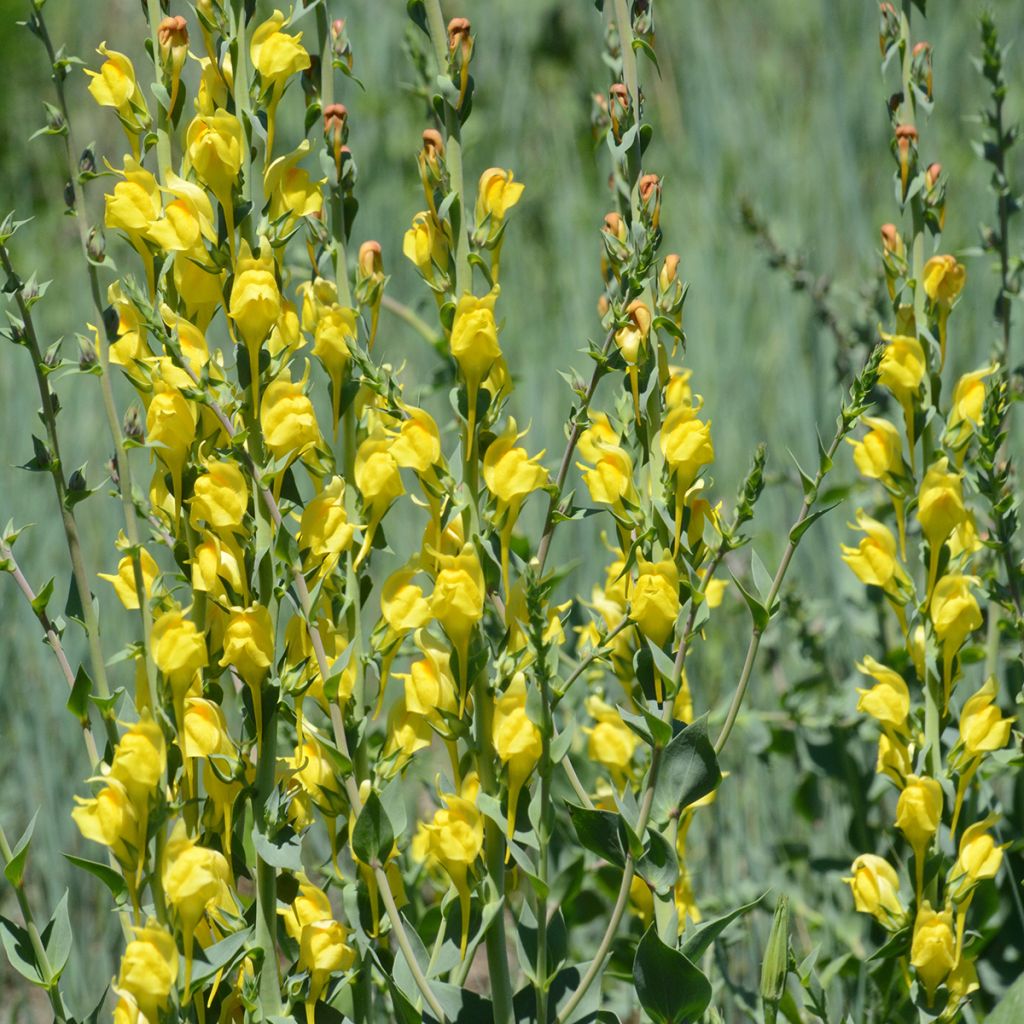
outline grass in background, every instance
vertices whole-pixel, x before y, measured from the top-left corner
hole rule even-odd
[[[832,339],[740,228],[739,200],[752,200],[784,247],[803,251],[811,268],[834,279],[833,295],[842,312],[854,310],[859,290],[872,279],[878,225],[894,211],[883,90],[878,78],[876,5],[785,0],[736,5],[696,0],[658,6],[660,79],[642,62],[650,118],[658,129],[646,165],[665,178],[665,249],[682,255],[681,276],[689,281],[686,359],[713,421],[717,453],[715,490],[730,500],[758,439],[767,439],[775,485],[760,504],[756,530],[758,555],[771,567],[801,496],[789,450],[810,464],[818,431],[830,434],[838,403]],[[589,126],[590,94],[608,86],[599,58],[601,21],[591,4],[548,0],[496,0],[448,8],[472,16],[483,60],[465,147],[470,178],[492,164],[512,167],[527,189],[509,230],[503,262],[504,350],[521,387],[512,404],[521,422],[532,421],[531,446],[559,450],[568,390],[553,371],[586,364],[579,351],[597,332],[599,229],[608,202],[601,153],[595,154]],[[861,930],[828,857],[846,858],[851,809],[821,801],[796,758],[775,757],[758,767],[751,755],[788,732],[783,696],[809,672],[792,626],[762,661],[727,767],[734,777],[723,787],[714,825],[696,825],[691,843],[696,892],[733,905],[777,884],[802,892],[806,942],[857,943]],[[56,852],[89,853],[71,824],[69,780],[79,780],[84,762],[77,726],[64,709],[66,694],[21,597],[5,581],[0,589],[0,671],[3,683],[0,813],[9,832],[18,835],[37,807],[45,809],[37,825],[31,878],[38,906],[52,907],[70,885],[78,945],[66,977],[80,1013],[113,973],[111,918],[88,880]],[[381,240],[391,296],[425,309],[431,300],[401,256],[401,235],[421,204],[413,159],[426,114],[422,102],[400,84],[413,78],[404,49],[407,21],[403,3],[336,3],[335,14],[346,19],[364,92],[347,83],[340,95],[349,108],[361,206],[353,235]],[[41,46],[16,24],[25,4],[1,0],[0,54],[10,75],[0,133],[2,207],[37,219],[16,239],[20,270],[60,274],[37,312],[46,337],[64,336],[72,358],[88,304],[70,221],[61,217],[63,183],[53,140],[25,141],[44,118],[39,99],[48,92]],[[957,253],[976,242],[976,221],[991,218],[986,171],[970,150],[983,89],[970,63],[978,4],[934,5],[939,115],[923,130],[922,160],[940,159],[951,177],[944,247]],[[70,579],[48,480],[12,468],[31,457],[27,433],[37,402],[22,351],[7,351],[0,381],[0,520],[39,524],[18,543],[19,558],[37,587],[54,574],[61,603]],[[815,682],[823,701],[852,713],[854,701],[846,677],[874,620],[845,601],[856,590],[838,568],[837,545],[854,500],[813,529],[800,549],[802,592],[811,631],[838,615],[843,625],[822,638],[836,677]],[[88,4],[50,0],[47,11],[55,37],[92,65],[99,41],[128,50],[143,21],[136,0]],[[990,314],[996,286],[985,261],[974,259],[950,343],[950,358],[959,373],[985,361],[994,338]],[[61,418],[69,466],[89,462],[89,482],[96,486],[109,453],[97,390],[84,383],[60,390],[68,405]],[[737,642],[705,647],[691,674],[697,708],[711,706],[736,678]],[[438,364],[419,337],[385,311],[380,341],[395,364],[408,361],[428,379]],[[119,166],[123,149],[75,73],[79,140],[96,138],[98,158]],[[100,494],[78,509],[95,570],[109,570],[117,558],[109,543],[110,499]],[[760,948],[757,930],[739,934],[728,971],[739,987],[755,987]],[[22,987],[2,974],[0,1020],[35,1020]],[[1020,10],[1005,1],[995,5],[1005,42],[1021,42]],[[1011,51],[1009,121],[1020,120],[1024,75]],[[795,738],[804,757],[828,756],[828,733]],[[83,647],[72,629],[68,643],[73,663]],[[745,613],[734,609],[736,620],[737,636],[746,632]],[[109,588],[98,582],[99,600],[109,606]],[[91,187],[94,216],[101,189]],[[592,551],[568,553],[587,563]]]

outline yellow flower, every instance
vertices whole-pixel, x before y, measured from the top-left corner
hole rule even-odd
[[[190,509],[190,521],[194,528],[203,520],[216,530],[234,530],[241,526],[248,506],[249,491],[246,479],[238,465],[231,461],[221,461],[210,459],[202,464],[203,473],[195,480]]]
[[[634,753],[639,742],[637,735],[626,725],[617,709],[609,705],[595,694],[586,699],[586,712],[598,722],[593,728],[584,727],[584,733],[588,735],[588,753],[590,757],[606,767],[619,781],[628,774]]]
[[[890,529],[882,523],[866,515],[862,509],[857,509],[855,528],[863,531],[865,535],[856,548],[845,545],[841,546],[843,560],[863,584],[881,587],[890,597],[899,598],[901,589],[909,586],[909,580],[897,556],[897,542]]]
[[[440,569],[435,579],[434,589],[430,599],[431,613],[440,623],[455,646],[459,656],[460,678],[467,679],[467,662],[469,638],[474,627],[483,616],[485,589],[483,573],[475,549],[471,543],[466,543],[458,555],[438,555],[437,559]]]
[[[440,436],[436,421],[424,410],[414,406],[402,405],[403,410],[406,414],[397,431],[391,433],[390,453],[400,467],[412,469],[421,477],[442,460]]]
[[[313,1022],[313,1008],[332,974],[349,970],[355,962],[355,951],[347,942],[348,930],[334,919],[310,922],[303,927],[300,938],[299,964],[310,973],[310,988],[307,1003],[307,1021]]]
[[[924,378],[926,366],[924,351],[920,343],[915,337],[900,334],[890,335],[882,333],[882,338],[888,343],[880,363],[879,372],[879,382],[890,390],[894,397],[905,406],[916,396]]]
[[[161,726],[150,717],[148,712],[144,712],[142,718],[123,733],[115,749],[109,776],[121,783],[136,807],[144,807],[150,796],[159,784],[165,770],[167,757],[164,735]]]
[[[617,445],[606,444],[598,440],[594,443],[599,456],[592,468],[580,463],[576,464],[583,472],[583,477],[594,502],[609,505],[617,512],[621,513],[625,512],[624,501],[634,505],[638,500],[632,477],[633,471],[632,460],[626,451]]]
[[[944,650],[955,654],[969,634],[980,626],[983,621],[978,603],[970,588],[981,584],[977,577],[950,573],[939,580],[935,587],[930,607],[930,614],[937,638],[943,645]]]
[[[181,609],[173,608],[160,615],[153,624],[151,636],[154,660],[157,667],[168,679],[175,690],[182,690],[188,686],[197,672],[208,665],[208,656],[205,639],[194,623],[185,617]]]
[[[134,864],[138,858],[143,837],[140,833],[140,822],[135,808],[125,786],[115,779],[108,779],[106,785],[92,798],[73,797],[77,806],[71,811],[71,816],[84,838],[97,842],[109,848],[118,861],[125,865]]]
[[[865,477],[883,480],[901,471],[903,463],[902,454],[902,439],[896,427],[885,419],[873,417],[863,417],[862,422],[871,429],[860,441],[846,439],[853,447],[854,462],[859,472]]]
[[[288,935],[295,941],[300,941],[303,928],[307,925],[319,921],[331,920],[333,916],[332,908],[327,894],[308,880],[304,874],[299,874],[299,893],[287,909],[279,909],[278,914],[282,916]]]
[[[220,203],[229,221],[229,235],[233,229],[233,220],[231,194],[243,162],[245,147],[244,133],[240,122],[235,116],[218,108],[211,114],[201,114],[194,118],[187,129],[186,146],[189,161],[201,181],[209,187]]]
[[[843,880],[851,886],[856,911],[873,915],[887,929],[894,930],[902,925],[906,912],[899,895],[899,878],[896,871],[884,858],[870,854],[862,854],[855,859],[852,866],[852,876]]]
[[[923,283],[926,295],[934,302],[949,305],[955,301],[963,289],[966,278],[966,268],[950,254],[943,254],[932,257],[924,266]]]
[[[448,249],[446,236],[434,217],[429,211],[421,211],[414,216],[410,229],[406,231],[403,241],[403,254],[417,267],[428,282],[433,280],[434,266],[444,268],[448,261]]]
[[[160,1011],[166,1007],[176,983],[178,974],[178,953],[173,935],[153,920],[144,927],[134,929],[135,938],[127,944],[120,965],[117,988],[126,992],[132,997],[147,1021],[157,1021]]]
[[[187,758],[197,758],[233,754],[233,748],[230,740],[225,716],[220,706],[212,701],[198,697],[186,697],[183,732],[184,752]]]
[[[614,340],[626,365],[634,403],[634,411],[638,423],[640,418],[638,382],[638,365],[642,350],[646,347],[652,320],[650,310],[642,300],[636,299],[631,302],[626,310],[626,322],[615,331]]]
[[[714,452],[710,431],[710,422],[704,422],[696,418],[696,410],[690,405],[680,405],[670,412],[663,423],[660,436],[660,445],[665,460],[677,481],[677,494],[681,496],[690,486],[701,469],[714,460]]]
[[[332,423],[336,425],[339,417],[342,381],[346,368],[351,360],[351,353],[348,342],[356,339],[356,311],[334,303],[320,310],[315,328],[313,353],[320,361],[332,382]]]
[[[253,65],[260,75],[264,90],[281,86],[289,78],[296,73],[310,67],[310,56],[301,44],[302,32],[292,35],[281,31],[285,18],[281,11],[275,10],[272,15],[255,29],[251,38],[250,52]]]
[[[938,551],[954,530],[963,523],[967,515],[963,500],[960,474],[949,471],[947,458],[941,457],[929,467],[920,488],[916,515],[936,559]]]
[[[526,714],[526,691],[525,674],[517,672],[506,690],[496,698],[493,722],[493,742],[495,751],[508,770],[508,794],[507,833],[510,839],[514,835],[517,803],[522,787],[542,755],[542,743],[540,731]]]
[[[292,773],[292,778],[296,785],[313,800],[327,816],[336,817],[341,809],[340,800],[342,792],[341,784],[333,765],[319,742],[314,737],[307,737],[304,742],[296,747],[293,758],[285,760]]]
[[[272,665],[274,654],[274,630],[268,609],[258,603],[245,608],[232,608],[226,627],[223,639],[223,655],[219,663],[223,667],[234,666],[244,681],[252,687],[256,688]]]
[[[138,85],[132,62],[124,53],[108,49],[104,41],[96,51],[106,58],[98,73],[85,68],[85,74],[91,78],[88,88],[94,100],[101,106],[115,108],[125,127],[134,135],[140,135],[149,118],[144,96]]]
[[[162,879],[165,895],[176,913],[185,938],[185,953],[187,961],[191,956],[191,937],[202,916],[211,905],[217,904],[230,880],[230,872],[226,858],[218,851],[201,846],[186,835],[184,821],[178,819],[165,849]]]
[[[174,258],[173,271],[175,290],[184,304],[190,321],[194,321],[198,327],[205,329],[222,300],[222,281],[223,273],[205,259],[192,254],[176,253]]]
[[[959,449],[964,446],[981,423],[986,393],[985,379],[997,370],[997,365],[990,365],[961,376],[955,386],[952,398],[947,429],[949,441],[952,447]]]
[[[383,585],[381,596],[381,605],[382,615],[390,630],[396,634],[404,634],[427,624],[432,617],[431,607],[420,586],[412,582],[418,570],[412,569],[401,569],[390,575]]]
[[[543,487],[548,479],[547,469],[537,464],[544,452],[530,457],[524,448],[516,445],[516,441],[525,436],[526,432],[518,432],[516,421],[510,417],[505,430],[493,440],[488,447],[483,459],[483,475],[488,489],[495,495],[501,511],[508,510],[511,518],[515,518],[522,503],[529,494]]]
[[[227,601],[227,593],[224,586],[225,580],[237,595],[248,595],[248,590],[245,575],[244,554],[233,537],[221,538],[207,531],[202,531],[200,542],[195,546],[192,559],[192,585],[194,590],[210,594],[219,602]]]
[[[116,184],[112,192],[105,195],[105,226],[123,231],[136,242],[148,233],[151,226],[161,215],[161,203],[159,187],[155,177],[136,160],[126,155],[121,173],[125,180]]]
[[[997,845],[993,837],[988,830],[997,820],[997,816],[991,815],[965,829],[960,841],[957,860],[949,875],[949,883],[954,885],[953,898],[960,900],[982,880],[995,878],[1003,862],[1003,852],[1009,844]]]
[[[289,376],[276,378],[266,389],[260,407],[260,422],[266,446],[278,460],[284,457],[296,457],[316,446],[321,438],[312,402],[304,392],[305,381],[293,382]]]
[[[109,581],[113,586],[118,599],[127,610],[139,610],[137,582],[133,559],[129,554],[119,560],[116,574],[98,573],[99,578]],[[145,548],[140,548],[139,555],[144,595],[147,599],[151,596],[153,584],[159,570],[155,561]]]
[[[482,299],[467,293],[458,298],[450,338],[450,352],[458,364],[466,384],[467,392],[469,435],[472,436],[475,427],[477,396],[480,385],[501,355],[494,312],[498,292],[496,288]]]
[[[879,735],[878,752],[876,763],[876,772],[887,776],[902,790],[907,777],[912,773],[912,761],[909,748],[903,741],[883,732]]]
[[[433,735],[433,731],[427,717],[410,710],[404,693],[389,709],[387,724],[387,741],[383,753],[384,759],[395,758],[394,764],[386,774],[393,774],[402,770],[415,753],[430,746]]]
[[[448,873],[460,897],[462,924],[461,954],[465,956],[471,907],[468,874],[483,848],[484,820],[476,806],[476,798],[480,783],[475,773],[469,773],[464,780],[459,794],[442,794],[441,798],[446,806],[436,811],[431,822],[424,826],[426,840],[423,844],[426,861],[440,865]]]
[[[876,679],[876,685],[868,689],[858,689],[859,699],[856,710],[866,713],[883,724],[902,730],[905,726],[910,704],[909,690],[905,681],[898,673],[869,656],[857,664],[858,670]]]
[[[929,999],[933,997],[935,990],[949,974],[955,963],[955,949],[952,925],[952,911],[935,912],[928,901],[923,901],[920,906],[915,920],[911,948],[911,962],[927,992]]]
[[[183,358],[197,375],[209,361],[210,355],[205,335],[196,325],[173,311],[165,303],[160,305],[160,314],[166,325],[176,334]]]
[[[395,500],[405,492],[397,462],[391,451],[391,440],[381,433],[367,437],[359,447],[356,456],[354,471],[356,485],[361,495],[367,518],[375,525],[380,522],[387,510]]]
[[[282,301],[276,278],[274,259],[266,238],[261,240],[261,254],[259,258],[253,256],[247,240],[242,241],[235,267],[235,275],[230,297],[228,314],[241,334],[249,354],[251,376],[258,393],[259,349],[280,317]]]
[[[298,162],[309,152],[310,146],[308,140],[304,140],[292,154],[275,159],[267,169],[264,178],[264,192],[269,198],[269,217],[272,223],[283,220],[283,229],[286,233],[298,218],[319,215],[323,208],[323,195],[320,189],[326,179],[314,182],[306,170],[298,166]]]
[[[898,799],[896,817],[896,825],[913,847],[916,857],[920,860],[938,829],[941,820],[943,803],[943,793],[938,780],[925,776],[912,775],[907,777],[905,786]]]
[[[450,665],[451,652],[438,641],[422,630],[417,630],[414,643],[424,656],[411,663],[409,673],[404,675],[395,673],[395,677],[404,681],[405,705],[410,714],[423,715],[435,728],[446,729],[441,712],[451,715],[457,714],[458,690]]]
[[[678,571],[674,562],[669,557],[657,562],[649,562],[639,557],[638,562],[639,573],[631,595],[631,607],[630,616],[643,634],[659,646],[663,645],[672,633],[680,608]]]
[[[996,696],[996,685],[994,677],[990,677],[982,687],[964,703],[959,720],[960,741],[968,755],[973,758],[1001,749],[1008,742],[1014,718],[1004,718],[995,700]]]
[[[476,208],[476,221],[481,224],[488,216],[494,223],[500,223],[509,209],[518,203],[524,189],[524,184],[514,181],[512,171],[493,167],[483,172],[479,180]]]
[[[612,426],[606,413],[599,412],[591,414],[590,425],[580,434],[577,445],[577,449],[586,461],[592,463],[597,463],[601,457],[601,445],[617,446],[620,440],[620,435]]]
[[[336,475],[327,484],[319,494],[307,503],[302,513],[299,534],[299,549],[307,552],[307,565],[319,565],[321,574],[332,571],[343,552],[348,550],[353,541],[354,527],[348,520],[344,504],[344,481]]]

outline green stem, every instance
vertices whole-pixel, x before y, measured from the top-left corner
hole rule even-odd
[[[622,65],[623,81],[633,108],[634,124],[639,128],[641,118],[639,81],[631,19],[626,0],[615,0],[614,17],[618,32]],[[640,221],[640,198],[635,181],[630,183],[630,206],[633,224],[638,225]],[[637,130],[633,145],[636,154],[635,165],[639,169],[641,157],[641,138]]]
[[[172,170],[171,151],[168,129],[170,114],[158,100],[158,114],[156,134],[157,138],[157,153],[160,181],[166,183]],[[158,29],[162,18],[159,0],[146,0],[153,59],[157,82],[165,86],[160,57],[161,53],[159,42]]]

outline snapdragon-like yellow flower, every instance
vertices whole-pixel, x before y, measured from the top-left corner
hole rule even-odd
[[[951,447],[957,450],[958,458],[962,459],[964,450],[971,437],[981,424],[987,389],[985,383],[986,378],[995,373],[998,368],[998,364],[992,364],[962,375],[955,384],[947,425],[947,440]]]
[[[670,637],[680,610],[678,569],[671,558],[666,557],[657,562],[651,562],[640,557],[638,561],[638,576],[632,589],[630,616],[644,635],[660,647]]]
[[[982,625],[983,620],[979,606],[971,588],[981,584],[977,577],[950,573],[939,580],[933,590],[929,611],[936,637],[942,646],[944,666],[944,682],[947,705],[952,685],[952,665],[957,653],[970,633]]]
[[[120,782],[137,809],[144,810],[152,794],[156,791],[166,768],[167,755],[165,738],[160,725],[145,711],[139,721],[132,724],[122,735],[115,749],[109,777]]]
[[[275,159],[266,170],[264,177],[264,192],[269,198],[268,214],[271,222],[281,222],[281,230],[285,233],[290,232],[300,218],[318,216],[323,208],[323,198],[322,187],[327,179],[314,181],[306,170],[299,166],[299,161],[308,154],[310,147],[309,141],[304,139],[296,150],[289,154]]]
[[[235,275],[229,301],[228,315],[242,336],[249,356],[250,374],[254,397],[254,407],[259,408],[259,353],[272,328],[276,325],[281,313],[282,299],[276,277],[274,259],[267,239],[262,238],[259,258],[253,255],[246,239],[242,241],[235,265]]]
[[[953,967],[956,959],[952,921],[952,913],[949,909],[937,913],[926,900],[920,904],[915,920],[911,948],[911,962],[927,992],[929,999],[933,998],[936,988],[946,979]]]
[[[341,555],[351,547],[355,529],[348,519],[344,503],[345,484],[339,476],[334,476],[317,495],[308,502],[302,512],[298,540],[300,550],[306,552],[306,567],[319,566],[318,575],[324,575],[332,571],[337,564]]]
[[[398,463],[391,449],[392,441],[383,431],[378,431],[365,439],[357,450],[354,468],[355,484],[361,495],[366,524],[363,544],[356,560],[356,566],[362,563],[369,551],[377,528],[394,501],[405,492]]]
[[[640,420],[638,365],[643,351],[647,344],[652,322],[650,308],[640,299],[634,299],[626,309],[626,320],[615,332],[614,341],[626,365],[634,404],[634,412],[638,424]]]
[[[638,498],[633,479],[633,463],[628,453],[622,447],[597,440],[592,445],[599,456],[592,467],[577,462],[593,501],[597,503],[610,505],[618,515],[626,515],[626,505],[636,505]]]
[[[305,386],[309,363],[303,381],[293,382],[287,374],[274,380],[265,390],[260,407],[260,422],[265,443],[276,459],[299,457],[317,445],[320,440],[320,433],[312,402],[305,392]]]
[[[507,836],[511,839],[514,835],[517,805],[521,790],[542,754],[542,741],[540,730],[529,718],[526,712],[526,685],[524,672],[517,672],[506,690],[496,698],[492,729],[494,749],[503,764],[507,766],[508,782]]]
[[[858,670],[876,679],[876,684],[869,689],[858,688],[859,700],[856,709],[869,715],[884,725],[901,731],[905,728],[910,705],[910,696],[908,686],[900,674],[867,655],[857,666]]]
[[[899,878],[897,872],[884,858],[871,854],[862,854],[853,861],[851,877],[843,879],[851,887],[856,911],[870,914],[890,931],[901,927],[906,915],[906,911],[899,894]]]
[[[949,314],[952,307],[957,301],[966,281],[966,268],[950,254],[941,254],[930,258],[924,266],[923,284],[926,295],[937,308],[941,357],[941,365],[944,365],[946,350],[947,324]]]
[[[209,459],[202,463],[202,472],[196,479],[190,506],[190,522],[194,528],[203,520],[216,531],[234,531],[242,526],[249,500],[249,488],[244,474],[234,461]]]
[[[281,10],[275,10],[272,15],[254,30],[250,44],[250,54],[253,66],[259,74],[263,92],[267,95],[267,155],[272,154],[275,135],[276,109],[289,80],[293,75],[310,67],[311,63],[310,56],[301,43],[302,33],[290,34],[281,30],[286,22]]]
[[[447,267],[449,249],[445,231],[430,211],[421,211],[414,216],[411,227],[406,231],[403,240],[403,253],[417,268],[428,283],[433,284],[435,267],[443,269]]]
[[[494,310],[499,291],[495,288],[486,296],[480,298],[468,293],[461,296],[457,301],[450,339],[450,350],[460,369],[467,388],[467,410],[468,436],[471,444],[475,431],[477,412],[477,399],[480,386],[501,356]]]
[[[948,460],[942,456],[929,467],[922,482],[918,497],[917,517],[930,548],[929,578],[926,593],[930,593],[936,577],[941,549],[952,533],[966,521],[968,514],[963,501],[961,475],[949,470]]]
[[[481,566],[474,546],[467,542],[458,555],[437,555],[439,568],[430,600],[431,613],[442,626],[454,645],[458,658],[460,680],[464,682],[468,679],[468,662],[469,640],[473,629],[482,618],[486,590]]]
[[[126,946],[121,962],[116,988],[130,995],[147,1021],[157,1021],[160,1013],[168,1004],[178,976],[178,952],[173,935],[155,921],[149,921],[146,926],[134,928],[134,937]]]
[[[109,49],[104,42],[96,49],[105,59],[98,73],[85,68],[85,74],[91,79],[88,88],[94,100],[101,106],[115,109],[130,141],[134,152],[138,157],[138,138],[147,129],[150,119],[144,96],[138,84],[132,62],[125,54]]]
[[[989,830],[998,818],[994,815],[989,815],[984,819],[966,828],[960,840],[957,859],[949,875],[948,881],[952,887],[952,895],[955,900],[961,900],[969,894],[979,882],[996,877],[1002,864],[1004,851],[1009,844],[998,845]]]
[[[126,879],[130,873],[128,869],[138,863],[145,837],[141,832],[139,815],[124,784],[115,779],[108,779],[96,796],[91,798],[73,797],[76,804],[70,815],[85,838],[108,847],[116,859],[126,868]]]
[[[222,667],[233,666],[251,691],[257,738],[262,743],[262,684],[274,661],[274,627],[267,608],[259,604],[254,604],[244,608],[238,607],[232,608],[225,628],[223,640],[223,654],[219,662]]]
[[[902,472],[903,465],[902,450],[902,439],[896,427],[890,422],[882,418],[864,416],[861,422],[870,429],[860,441],[847,438],[847,442],[852,445],[854,462],[859,472],[868,479],[888,480],[893,476]]]
[[[493,167],[484,171],[479,180],[476,208],[476,219],[478,224],[482,224],[485,218],[489,218],[495,227],[502,222],[508,210],[518,203],[524,190],[524,185],[513,180],[513,171]]]
[[[137,581],[133,557],[126,555],[119,560],[116,574],[99,573],[98,577],[111,583],[118,598],[126,610],[139,610],[139,601]],[[140,548],[139,557],[142,579],[142,589],[146,599],[151,596],[154,581],[159,572],[158,565],[145,548]]]
[[[842,558],[862,583],[882,588],[890,598],[900,603],[905,601],[904,590],[910,587],[910,581],[898,558],[896,539],[889,528],[866,514],[862,509],[857,509],[856,523],[850,525],[866,534],[856,547],[841,545]]]
[[[881,336],[887,345],[879,365],[879,383],[888,389],[902,406],[905,420],[910,458],[913,467],[915,444],[914,413],[914,402],[918,395],[925,376],[927,365],[924,350],[916,337],[905,334],[887,334],[883,332]]]
[[[216,109],[212,114],[198,114],[189,125],[186,135],[186,149],[189,162],[202,182],[213,192],[225,214],[229,239],[233,238],[234,227],[232,193],[242,166],[245,148],[244,132],[238,118],[222,109]]]
[[[351,359],[349,343],[356,341],[356,310],[333,303],[321,309],[316,321],[313,354],[319,359],[331,382],[332,418],[333,429],[337,432],[343,378]]]
[[[315,1019],[315,1005],[332,975],[349,970],[355,964],[355,951],[348,943],[348,930],[336,920],[330,919],[310,922],[303,927],[300,938],[299,965],[309,971],[310,979],[309,993],[306,1003],[307,1024],[312,1024]]]
[[[923,877],[924,857],[941,821],[943,805],[943,795],[941,786],[938,781],[927,776],[911,775],[907,777],[905,785],[897,803],[896,825],[904,835],[914,850],[918,894],[920,894]]]
[[[208,655],[205,638],[193,622],[187,618],[181,608],[172,608],[160,615],[153,624],[151,639],[155,664],[168,680],[176,694],[183,694],[191,683],[196,673],[208,665]]]
[[[973,759],[1003,748],[1009,740],[1014,718],[1005,718],[996,702],[996,683],[994,677],[990,677],[981,688],[965,702],[959,720],[959,739],[967,756]]]
[[[405,705],[409,713],[419,715],[429,722],[435,730],[445,733],[446,727],[443,714],[456,716],[458,707],[458,685],[453,675],[450,663],[451,653],[444,645],[422,629],[415,632],[414,643],[423,656],[410,664],[409,674],[394,673],[395,677],[403,681]]]
[[[462,925],[460,952],[465,956],[468,939],[471,905],[469,874],[483,848],[484,828],[483,816],[476,807],[476,799],[479,789],[479,780],[474,772],[464,778],[459,794],[440,794],[445,807],[436,811],[431,821],[422,827],[423,840],[418,844],[418,852],[430,863],[436,863],[447,872],[459,895]]]
[[[584,732],[588,737],[588,755],[611,772],[617,783],[621,784],[629,773],[633,756],[639,742],[639,737],[626,725],[617,709],[611,706],[595,694],[586,699],[586,710],[597,723],[593,728],[584,727]]]

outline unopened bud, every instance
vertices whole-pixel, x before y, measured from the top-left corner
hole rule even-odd
[[[79,368],[86,371],[98,362],[98,356],[94,342],[90,339],[80,336],[79,339],[80,352],[79,359]]]
[[[609,234],[620,242],[625,243],[627,236],[627,230],[624,220],[618,212],[613,211],[605,215],[604,222],[604,231]]]
[[[925,180],[927,189],[930,190],[934,188],[942,172],[942,166],[939,162],[934,162],[926,169]]]
[[[56,368],[60,363],[59,343],[47,350],[43,357],[43,363],[50,369]],[[28,288],[24,294],[28,296]]]
[[[914,125],[900,124],[895,128],[895,136],[898,153],[902,191],[904,198],[907,193],[908,179],[916,148],[918,134]]]
[[[679,255],[674,253],[666,256],[661,270],[659,274],[659,286],[662,292],[666,292],[677,279],[680,259]]]
[[[68,478],[67,487],[68,491],[72,493],[81,493],[87,490],[87,484],[84,476],[81,470],[74,470]]]
[[[96,166],[95,155],[92,149],[87,147],[82,153],[79,160],[78,168],[80,174],[93,174],[96,170]]]
[[[377,241],[369,240],[361,244],[358,255],[358,266],[360,275],[366,278],[383,273],[381,244]]]
[[[660,221],[661,187],[660,178],[654,174],[646,174],[641,177],[638,183],[638,189],[643,209],[648,216],[652,227],[656,229]]]
[[[781,895],[777,904],[762,966],[760,986],[760,994],[765,1003],[777,1007],[784,993],[789,966],[789,918],[788,897]]]
[[[883,58],[892,46],[898,41],[900,32],[900,24],[899,17],[892,3],[885,2],[880,5],[880,17],[879,40],[881,53]]]
[[[333,103],[325,107],[323,111],[325,134],[330,136],[336,133],[344,131],[347,123],[347,109],[344,104],[338,103]]]
[[[125,437],[141,444],[144,439],[145,435],[142,419],[137,406],[132,405],[126,412],[123,419],[122,431]]]
[[[918,88],[923,91],[929,100],[933,97],[933,88],[932,48],[930,43],[921,40],[914,47],[912,53],[911,73]]]
[[[461,46],[465,47],[470,38],[471,32],[471,24],[468,18],[462,17],[454,17],[449,22],[447,28],[450,52],[454,52],[457,47]]]
[[[441,174],[441,165],[444,157],[445,149],[444,141],[439,131],[433,128],[424,130],[422,137],[422,147],[418,157],[422,174],[426,175],[428,171],[434,179],[439,179]]]
[[[344,31],[345,23],[344,19],[336,19],[332,22],[331,31],[332,38],[336,40],[341,36]]]
[[[609,90],[610,103],[613,113],[617,113],[616,107],[624,113],[630,106],[629,93],[624,83],[614,83]]]
[[[182,15],[165,17],[158,26],[158,40],[161,52],[164,57],[173,59],[176,51],[187,51],[189,36],[186,20]]]
[[[900,233],[894,224],[890,223],[886,223],[881,226],[880,232],[883,249],[886,252],[898,255],[903,255],[903,242]]]
[[[95,263],[100,263],[104,262],[105,256],[105,237],[101,229],[95,226],[90,229],[87,239],[86,248],[89,259]]]
[[[608,313],[610,308],[609,300],[604,294],[598,299],[597,308],[600,318],[603,320]]]
[[[64,186],[63,195],[65,204],[68,209],[74,210],[76,205],[75,198],[75,192],[73,184],[71,181],[67,181]]]

